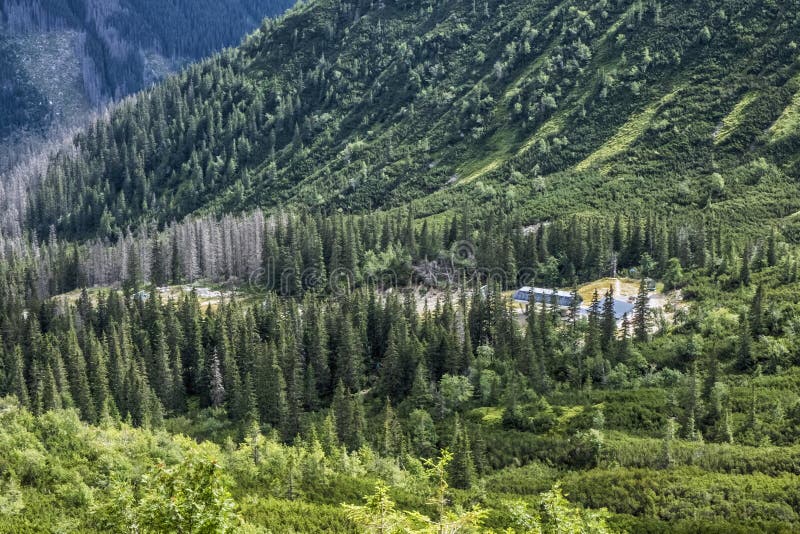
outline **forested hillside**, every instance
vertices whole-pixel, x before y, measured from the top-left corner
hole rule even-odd
[[[127,238],[108,251],[57,242],[21,251],[8,246],[2,272],[2,394],[13,396],[3,409],[0,457],[5,457],[0,523],[8,532],[68,527],[58,509],[69,508],[72,528],[129,530],[130,524],[159,525],[169,531],[201,517],[218,533],[236,529],[359,532],[380,532],[376,526],[390,520],[406,532],[438,532],[441,524],[459,524],[462,531],[556,532],[562,521],[586,525],[585,532],[712,532],[793,531],[799,523],[796,496],[800,403],[796,386],[800,351],[795,333],[798,314],[797,250],[773,233],[765,241],[747,242],[713,227],[676,226],[655,218],[569,219],[524,235],[517,220],[479,209],[440,225],[418,227],[407,217],[296,216],[195,221],[150,238]],[[669,303],[654,309],[642,282],[632,314],[616,321],[610,280],[587,301],[586,315],[550,304],[525,308],[509,303],[497,273],[513,272],[542,285],[564,285],[604,276],[607,249],[618,252],[620,270],[661,278]],[[236,275],[238,293],[209,300],[181,285],[204,276],[229,281]],[[124,262],[121,289],[93,289],[49,299],[48,294],[91,284],[116,285],[114,260]],[[185,434],[208,443],[199,450],[171,434]],[[261,244],[262,270],[251,264],[254,244]],[[159,495],[174,497],[174,508],[159,505]],[[174,285],[166,293],[149,283]]]
[[[238,44],[245,34],[257,28],[265,17],[277,16],[291,6],[288,0],[164,1],[132,0],[113,2],[93,0],[3,0],[0,4],[0,75],[3,79],[0,124],[0,171],[15,161],[13,149],[17,150],[38,135],[52,135],[60,129],[83,126],[92,110],[137,91],[160,79],[187,62],[208,56],[225,47]]]
[[[794,532],[800,530],[800,166],[800,62],[797,2],[595,0],[346,2],[311,0],[264,24],[242,42],[119,104],[47,159],[9,174],[0,186],[0,532],[315,532],[425,533]],[[130,39],[163,39],[164,53],[202,46],[195,36],[161,26],[174,3],[163,3],[135,20]]]
[[[152,219],[162,224],[203,209],[226,210],[291,203],[314,207],[362,210],[412,201],[419,215],[450,209],[462,198],[513,199],[527,204],[531,218],[544,218],[566,211],[634,207],[670,212],[705,210],[741,225],[784,217],[797,210],[796,160],[797,8],[763,3],[602,1],[553,2],[351,3],[320,1],[299,7],[278,24],[266,26],[239,49],[192,68],[95,125],[76,141],[80,154],[55,158],[31,212],[31,222],[43,237],[54,223],[61,235],[78,237],[105,235]]]

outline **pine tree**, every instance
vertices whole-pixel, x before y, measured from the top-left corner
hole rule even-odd
[[[207,384],[203,384],[204,365],[205,357],[202,338],[202,329],[200,321],[200,311],[196,293],[193,289],[192,294],[184,296],[179,310],[183,344],[181,348],[182,366],[185,377],[183,381],[186,385],[186,389],[189,394],[202,393],[208,394]]]
[[[96,421],[95,405],[92,398],[86,368],[86,361],[78,343],[74,327],[70,327],[63,339],[61,345],[61,352],[65,357],[65,363],[69,379],[71,395],[84,420],[89,421]]]
[[[609,355],[613,347],[617,326],[614,304],[614,297],[613,286],[606,293],[603,302],[601,328],[602,332],[601,341],[601,348],[604,354]]]
[[[700,409],[700,398],[697,373],[697,363],[695,360],[692,364],[691,371],[688,378],[687,387],[684,404],[685,421],[683,425],[683,438],[690,440],[695,441],[701,438],[701,434],[697,428],[697,420]]]
[[[469,489],[472,485],[476,476],[468,434],[461,424],[456,413],[453,431],[453,438],[452,449],[453,459],[448,468],[448,479],[451,486],[460,489]]]
[[[367,432],[366,418],[363,401],[361,395],[354,395],[352,398],[352,421],[351,426],[352,430],[351,439],[348,445],[351,450],[358,450],[364,445]]]
[[[211,398],[212,407],[219,408],[224,404],[226,397],[226,392],[218,355],[216,351],[214,351],[211,361],[209,376],[210,378],[210,385],[209,389]]]
[[[363,354],[360,348],[350,319],[344,314],[341,324],[336,354],[336,379],[343,382],[349,392],[355,392],[361,389],[364,372]]]
[[[340,444],[337,429],[337,422],[332,410],[330,408],[327,412],[325,417],[320,426],[319,435],[320,442],[327,457],[335,457],[339,450]]]
[[[152,246],[151,257],[152,261],[150,278],[152,283],[156,286],[160,287],[165,285],[167,281],[167,268],[164,262],[164,252],[161,246],[160,240],[158,237],[154,237],[152,241]]]
[[[380,381],[383,392],[393,399],[399,400],[405,396],[412,381],[413,365],[416,358],[411,349],[411,342],[404,319],[401,315],[394,324],[390,331],[386,352],[380,364]]]
[[[602,353],[602,338],[599,294],[595,288],[593,294],[588,313],[588,326],[585,343],[585,353],[586,359],[600,357]]]
[[[580,298],[578,292],[577,287],[574,287],[571,293],[569,310],[568,311],[567,320],[569,325],[570,331],[574,336],[577,329],[579,314],[579,310]],[[552,297],[553,303],[553,307],[557,309],[557,297],[554,291]]]
[[[110,328],[110,333],[108,339],[108,378],[109,392],[120,410],[124,411],[123,400],[123,390],[125,374],[128,366],[129,353],[123,351],[120,335],[117,324],[112,324]]]
[[[245,432],[245,437],[253,427],[258,428],[259,417],[260,417],[252,376],[247,373],[243,382],[242,393],[239,402],[241,404],[240,411],[245,414],[240,425]]]
[[[53,372],[50,366],[47,365],[43,373],[42,398],[41,403],[41,407],[43,411],[57,410],[63,408],[61,395],[59,392]]]
[[[745,286],[747,286],[750,284],[751,272],[751,265],[752,249],[750,244],[748,243],[743,250],[743,254],[741,262],[741,267],[739,277],[740,282]]]
[[[335,388],[331,406],[331,409],[335,418],[338,438],[341,443],[349,446],[353,441],[353,404],[348,394],[342,381],[340,380]]]
[[[24,373],[23,364],[23,356],[21,347],[17,344],[10,352],[11,359],[6,365],[8,380],[7,390],[10,394],[15,395],[19,403],[25,407],[30,407],[30,399],[27,385]]]
[[[319,398],[329,399],[332,392],[332,388],[328,346],[329,341],[324,319],[319,308],[312,300],[308,299],[305,306],[303,346],[306,352],[307,366],[309,370],[308,374],[313,376]]]
[[[180,412],[185,408],[186,396],[185,373],[184,375],[182,349],[185,344],[182,330],[171,301],[165,308],[165,319],[166,337],[170,374],[171,393],[168,405],[174,412]]]
[[[774,227],[771,230],[770,235],[768,239],[767,250],[767,264],[769,267],[773,267],[777,265],[778,258],[777,254],[777,247],[776,240],[777,242],[776,231]]]
[[[387,397],[385,405],[383,417],[383,426],[380,438],[380,444],[379,451],[382,455],[390,458],[399,456],[403,451],[403,438],[400,424],[389,399]]]
[[[64,408],[72,408],[75,406],[70,391],[69,381],[65,365],[60,352],[48,341],[49,367],[52,372],[57,390],[60,400],[57,404]]]
[[[649,297],[645,281],[643,278],[640,283],[639,291],[635,301],[634,310],[633,326],[635,339],[639,342],[646,342],[649,336],[648,331],[648,309]]]
[[[94,405],[94,409],[95,419],[91,421],[96,423],[111,415],[108,404],[110,400],[108,381],[108,376],[106,360],[107,356],[103,346],[96,338],[93,333],[84,331],[84,350],[88,371],[88,377],[90,390]]]
[[[414,377],[410,392],[407,398],[407,402],[412,409],[426,409],[432,406],[434,398],[431,389],[431,382],[429,374],[424,362],[419,362],[415,370]]]
[[[763,334],[763,320],[764,314],[763,309],[763,305],[765,294],[763,286],[759,284],[756,289],[749,311],[749,322],[752,336],[757,337]]]
[[[171,254],[170,277],[172,284],[180,284],[183,280],[184,269],[177,232],[178,231],[172,233],[171,244],[172,253]]]
[[[280,359],[286,383],[287,416],[282,430],[286,441],[293,440],[300,432],[300,418],[304,402],[303,395],[304,384],[303,367],[300,357],[299,351],[295,345],[294,338],[289,335],[288,331],[283,331],[280,349],[281,355]]]
[[[756,367],[751,348],[751,330],[748,318],[746,314],[741,314],[739,321],[738,352],[737,359],[737,367],[743,371],[750,371]]]
[[[257,355],[254,383],[256,390],[256,395],[261,421],[270,425],[274,428],[283,428],[287,416],[286,390],[284,377],[279,365],[275,348],[271,346],[262,346]]]
[[[173,398],[173,375],[170,369],[167,342],[161,301],[158,295],[151,295],[146,304],[143,316],[143,324],[146,328],[147,340],[145,352],[145,360],[149,383],[163,405],[170,405]]]

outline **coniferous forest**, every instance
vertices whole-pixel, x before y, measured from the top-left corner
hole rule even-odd
[[[443,533],[794,532],[800,529],[800,187],[800,37],[796,2],[696,0],[370,1],[307,0],[243,38],[240,47],[224,50],[119,103],[65,142],[0,178],[0,532],[304,532]],[[212,21],[204,3],[172,2],[130,9],[125,39],[207,54],[236,36],[221,33],[210,45],[170,21]],[[75,12],[80,1],[34,9],[40,23]],[[231,2],[231,13],[258,13],[260,2]],[[0,46],[0,65],[20,60]],[[15,109],[0,107],[3,120],[16,121]]]

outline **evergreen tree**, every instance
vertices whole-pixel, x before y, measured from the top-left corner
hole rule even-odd
[[[403,438],[401,426],[389,399],[387,397],[383,415],[383,425],[380,437],[380,443],[379,452],[383,455],[389,457],[398,457],[403,451]]]
[[[649,297],[645,281],[643,278],[640,283],[639,291],[635,301],[633,323],[634,336],[637,342],[645,342],[649,339],[648,328],[648,311]]]
[[[286,390],[284,377],[277,358],[277,352],[273,346],[262,346],[257,355],[254,381],[259,412],[261,421],[270,425],[274,428],[284,428],[287,412]]]
[[[20,346],[16,345],[14,349],[10,352],[10,361],[6,364],[8,385],[6,389],[9,393],[15,395],[19,403],[25,407],[30,407],[30,399],[27,385],[24,373],[23,362],[23,354]]]
[[[748,319],[753,337],[757,337],[763,334],[763,316],[764,318],[763,304],[765,296],[763,285],[759,284],[756,289],[749,311],[749,317]]]
[[[364,407],[363,400],[360,395],[355,395],[351,398],[352,406],[352,418],[351,427],[352,431],[348,445],[351,450],[359,450],[364,444],[367,431],[366,417]]]
[[[607,355],[610,354],[613,346],[617,329],[617,325],[614,304],[614,296],[613,287],[610,287],[603,300],[601,327],[601,348],[603,353]]]
[[[585,353],[586,359],[600,357],[602,353],[602,337],[600,309],[600,303],[598,291],[595,289],[593,293],[592,300],[589,307],[588,316],[588,327],[585,342]]]
[[[218,355],[215,350],[212,356],[209,374],[210,381],[209,388],[212,407],[219,408],[224,405],[226,397],[226,392],[222,373]]]
[[[747,287],[750,283],[751,273],[751,269],[752,249],[750,244],[747,244],[744,248],[741,263],[741,267],[739,277],[740,282]]]
[[[300,433],[300,419],[303,403],[303,398],[302,393],[304,388],[304,384],[302,364],[299,358],[299,354],[292,341],[284,339],[281,345],[281,359],[283,371],[286,383],[286,396],[287,416],[282,430],[284,436],[287,441],[294,439]]]
[[[335,388],[331,406],[332,412],[335,419],[339,441],[349,447],[354,442],[353,413],[353,404],[348,394],[342,381],[340,380]]]
[[[193,289],[191,294],[185,295],[181,303],[179,314],[182,332],[181,363],[184,375],[183,382],[186,386],[187,394],[199,393],[208,395],[207,384],[203,384],[204,367],[205,357],[202,336],[202,327],[200,321],[200,311],[196,293]]]
[[[448,468],[448,479],[451,486],[460,489],[469,489],[474,482],[475,476],[475,471],[470,443],[468,434],[461,424],[457,414],[456,414],[452,436],[452,449],[453,459]]]
[[[756,367],[751,348],[751,330],[748,318],[746,314],[741,314],[739,321],[738,352],[737,359],[737,367],[743,371],[750,371]]]
[[[361,389],[364,372],[364,368],[363,355],[358,342],[350,320],[345,314],[341,323],[335,359],[336,359],[336,379],[344,384],[350,392],[355,392]]]
[[[48,364],[43,373],[42,398],[41,403],[41,407],[43,411],[57,410],[63,407],[61,394],[60,393],[52,370]]]
[[[419,362],[415,370],[413,381],[410,392],[407,398],[407,401],[410,407],[416,409],[426,409],[432,406],[434,398],[432,393],[430,376],[424,362]]]
[[[93,411],[95,419],[91,420],[94,424],[111,415],[109,408],[110,399],[108,381],[108,375],[106,361],[106,354],[102,345],[91,332],[84,331],[84,350],[88,371],[89,386],[94,406]]]
[[[61,343],[61,352],[65,357],[65,363],[69,379],[71,395],[84,420],[89,421],[96,421],[96,416],[95,405],[92,399],[84,355],[80,348],[74,328],[69,328]]]
[[[308,298],[305,308],[303,345],[305,349],[308,370],[307,374],[313,377],[317,394],[320,398],[329,399],[332,392],[332,388],[328,346],[329,341],[324,319],[318,306]]]

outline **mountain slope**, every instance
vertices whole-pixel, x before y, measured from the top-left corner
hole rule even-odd
[[[0,72],[3,76],[3,112],[0,116],[0,141],[4,141],[2,159],[14,159],[10,149],[32,135],[52,133],[53,128],[69,128],[82,125],[93,108],[135,92],[162,78],[182,64],[211,54],[224,47],[238,43],[244,34],[256,28],[264,17],[277,15],[290,6],[289,0],[228,0],[224,2],[195,1],[159,2],[148,0],[124,0],[111,2],[94,0],[3,0],[0,4]]]
[[[346,4],[321,0],[294,9],[288,16],[253,36],[239,49],[191,69],[129,105],[78,138],[80,157],[56,159],[34,207],[32,222],[42,233],[53,223],[67,236],[107,235],[151,217],[163,222],[205,209],[226,211],[288,203],[362,210],[414,201],[418,213],[431,214],[450,208],[462,199],[496,200],[509,196],[530,204],[531,218],[617,206],[673,212],[709,209],[740,224],[786,216],[797,210],[796,101],[798,63],[794,31],[798,9],[752,0],[732,6],[720,1],[659,3],[588,1],[487,2]],[[746,197],[752,205],[743,213],[741,203]]]

